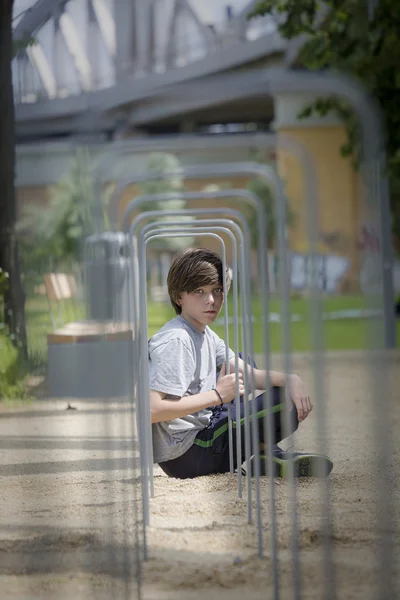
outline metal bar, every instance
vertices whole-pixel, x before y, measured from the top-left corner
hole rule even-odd
[[[124,223],[126,224],[128,216],[133,212],[134,208],[142,203],[152,201],[157,202],[171,198],[171,195],[158,195],[142,196],[131,201],[126,208]],[[256,197],[250,192],[246,190],[221,191],[214,193],[213,197],[225,197],[234,196],[241,197],[254,205]],[[274,503],[274,482],[271,469],[271,517],[272,528],[274,533],[272,537],[272,544],[274,548],[272,555],[276,554],[276,531]],[[270,454],[272,457],[272,420],[271,401],[268,393],[264,398],[268,404],[267,417],[271,434],[268,441],[271,448]],[[246,458],[247,472],[250,473],[250,433],[245,433]],[[249,476],[247,480],[248,504],[248,514],[249,522],[252,522],[251,492],[251,484]],[[185,193],[183,197],[187,200],[190,199],[209,197],[203,191],[200,196],[192,193]],[[140,217],[140,215],[132,222],[130,231],[131,235],[137,222]],[[248,420],[248,408],[245,403],[245,427]],[[258,454],[259,450],[257,446],[255,449],[255,462],[258,463]],[[247,315],[251,315],[251,308],[246,305],[245,309]],[[203,209],[207,214],[213,213],[212,209]],[[266,287],[265,272],[264,273],[264,279],[261,275],[261,279],[265,281],[264,292]],[[244,341],[247,353],[247,335]],[[267,327],[269,323],[265,322],[263,326]],[[267,296],[264,297],[265,303],[267,302]],[[227,214],[229,210],[224,210],[225,214]],[[259,502],[259,494],[257,494],[257,499]],[[246,328],[244,328],[244,335],[246,332]],[[264,254],[262,249],[260,254]],[[262,239],[262,235],[260,235],[260,240]]]
[[[232,244],[232,260],[233,282],[233,304],[235,361],[237,364],[238,344],[238,324],[236,316],[238,315],[238,295],[237,280],[238,276],[237,257],[237,242],[236,238],[228,228],[225,233],[230,237]],[[175,226],[180,228],[194,226],[208,225],[211,221],[204,219],[193,221],[168,221],[168,226],[172,228]],[[232,426],[231,422],[230,405],[228,405],[229,433],[230,463],[230,472],[234,473],[233,454]],[[226,290],[224,290],[225,298],[225,313],[224,317],[225,335],[226,344],[228,344],[229,337],[228,330],[228,318],[229,314],[227,304],[227,297]],[[157,227],[166,226],[166,221],[156,221],[144,227],[141,231],[141,237],[150,230]],[[215,225],[226,225],[230,224],[237,226],[234,222],[226,219],[215,219],[211,222]],[[236,430],[237,447],[238,457],[241,457],[241,451],[240,444],[241,432],[239,426]],[[241,469],[238,469],[238,482],[239,496],[241,496]],[[239,409],[239,421],[240,419],[240,407],[238,408],[239,399],[238,392],[238,386],[237,384],[236,405],[237,412]],[[227,360],[227,373],[230,369],[229,360]],[[236,364],[236,374],[238,370]],[[236,463],[240,465],[241,461]],[[242,265],[243,270],[245,265]],[[236,417],[238,416],[236,411]]]
[[[386,237],[390,238],[387,219],[389,200],[387,185],[383,185],[382,158],[385,154],[385,144],[381,124],[381,117],[377,105],[357,81],[346,76],[337,76],[325,71],[324,74],[308,72],[275,71],[268,74],[268,81],[271,90],[277,93],[298,91],[298,93],[314,91],[318,94],[335,96],[346,100],[357,111],[362,133],[363,163],[367,173],[379,163],[379,169],[376,175],[378,186],[366,184],[366,217],[372,224],[378,218],[381,222],[380,239],[382,251],[380,264],[371,265],[371,271],[377,280],[382,279],[382,298],[374,292],[367,294],[371,306],[382,310],[382,323],[377,319],[371,320],[371,338],[376,346],[376,351],[370,353],[371,389],[376,391],[372,394],[376,419],[390,432],[390,413],[383,410],[381,405],[375,401],[377,397],[388,399],[389,395],[389,385],[384,370],[377,373],[373,369],[379,360],[384,365],[384,357],[383,348],[396,348],[396,324],[394,310],[387,310],[387,306],[394,306],[392,271],[392,258],[389,244],[382,242]],[[376,476],[387,492],[385,507],[379,506],[377,515],[379,531],[383,537],[377,551],[382,569],[380,573],[385,596],[394,588],[393,574],[395,571],[393,555],[391,551],[391,536],[385,532],[386,520],[392,505],[389,472],[381,473],[377,470]],[[326,524],[324,537],[325,559],[325,598],[331,600],[336,598],[335,576],[332,558],[331,537],[331,516],[330,506],[328,501],[324,506]],[[388,459],[383,455],[391,456],[389,433],[384,446],[380,445],[377,452],[383,464]],[[324,409],[321,402],[318,413],[319,417],[318,426],[320,430],[324,430]],[[385,334],[382,340],[380,336],[373,338],[375,328],[383,328]],[[320,367],[321,354],[316,351],[314,359],[316,368]],[[315,213],[309,212],[309,229],[312,230],[311,219],[315,219]],[[317,324],[314,322],[314,335],[317,340],[319,335]],[[323,381],[318,381],[318,390],[323,393]],[[316,306],[319,300],[313,295],[312,301]],[[313,312],[314,320],[318,317],[320,311]],[[329,490],[325,495],[329,501]]]
[[[161,237],[188,237],[188,232],[193,236],[203,235],[201,234],[206,232],[208,236],[218,238],[223,245],[223,239],[213,233],[209,233],[210,229],[227,233],[232,233],[224,227],[218,227],[214,226],[210,228],[203,227],[194,229],[187,228],[185,233],[172,233],[166,234],[167,229],[162,230],[158,229],[157,231],[162,233],[154,234],[150,233],[144,234],[145,245],[150,240]],[[259,557],[263,558],[262,535],[262,525],[260,500],[257,501],[257,527],[258,547]],[[255,402],[252,402],[253,412],[253,417],[252,421],[253,425],[253,436],[257,426],[256,419],[256,407]],[[141,309],[142,323],[147,326],[147,321],[145,315],[145,311]],[[226,348],[227,370],[229,365],[229,347],[226,343]],[[142,260],[140,260],[140,265],[142,265],[142,274],[143,276],[145,258],[142,254]],[[248,382],[246,386],[247,374],[246,369],[243,376],[245,383],[246,390],[248,390]],[[223,253],[223,265],[226,270],[226,261],[225,250]],[[256,447],[257,441],[257,436],[253,443]],[[141,299],[142,301],[145,294],[141,293]],[[148,398],[148,394],[144,393],[144,398]],[[225,292],[226,294],[226,281],[224,284]],[[259,490],[259,480],[256,486]],[[140,244],[140,249],[142,249],[144,245]],[[239,428],[240,426],[240,418],[239,420]],[[240,465],[237,466],[240,470]],[[246,407],[246,400],[244,404]]]
[[[284,363],[283,367],[286,383],[292,371],[291,350],[291,331],[290,318],[291,314],[290,299],[290,284],[288,268],[288,247],[286,233],[287,211],[285,202],[278,202],[276,208],[276,225],[279,259],[279,286],[281,297],[282,346],[284,358]],[[299,555],[299,528],[297,512],[297,496],[293,460],[289,458],[288,463],[289,497],[289,512],[291,516],[291,543],[293,596],[294,600],[301,600],[301,573]],[[291,411],[286,409],[283,426],[286,431],[284,438],[290,443],[292,438],[291,429]],[[286,394],[290,397],[290,384]],[[281,181],[276,181],[276,185],[282,186]],[[283,188],[280,197],[284,196]]]
[[[240,274],[242,282],[241,286],[241,292],[243,295],[245,286],[243,283],[249,277],[249,273],[245,268],[245,260],[249,260],[249,257],[244,258],[246,249],[248,253],[249,241],[249,232],[247,228],[247,224],[240,212],[225,207],[220,209],[211,209],[212,214],[230,214],[241,222],[244,228],[244,232],[235,222],[228,219],[213,219],[214,224],[220,223],[229,225],[235,232],[238,238]],[[132,224],[130,231],[133,231],[142,221],[152,217],[165,215],[165,211],[161,210],[140,213]],[[237,299],[238,295],[237,290],[238,277],[234,277],[233,282],[234,315],[238,314],[237,303]],[[241,432],[239,427],[237,434],[237,442],[238,446],[237,455],[237,465],[241,464]],[[236,319],[234,321],[234,339],[235,349],[238,350],[238,323]],[[196,216],[204,213],[204,209],[185,209],[185,214]],[[242,496],[242,474],[240,468],[238,471],[238,492],[240,499]],[[170,211],[168,211],[168,216],[183,216],[180,210]],[[237,351],[235,351],[235,370],[238,371],[238,358]],[[236,389],[236,401],[239,397],[238,383]],[[207,221],[196,220],[196,225]],[[237,411],[236,416],[240,421],[240,411]],[[143,227],[142,232],[147,231],[146,227]],[[209,215],[211,211],[207,209]]]
[[[218,209],[213,208],[209,209],[187,209],[185,213],[200,215],[205,213],[210,214],[217,214],[230,215],[237,219],[242,225],[245,243],[242,242],[242,230],[235,224],[233,224],[239,237],[241,250],[240,255],[243,264],[249,263],[250,259],[248,254],[249,242],[250,238],[247,223],[243,216],[239,211],[228,208],[222,208]],[[135,217],[130,226],[129,241],[133,255],[135,251],[135,241],[133,237],[133,233],[140,222],[152,216],[163,216],[166,211],[150,211],[141,213]],[[252,519],[250,479],[248,479],[248,517],[250,523]],[[244,268],[240,270],[242,294],[246,287],[246,270]],[[248,190],[238,190],[238,197],[246,197],[251,200],[253,196]],[[220,191],[215,193],[215,197],[227,197],[231,194],[226,191]],[[131,210],[132,206],[138,199],[131,201],[126,210],[128,214]],[[181,211],[169,211],[169,215],[181,216]],[[193,198],[191,193],[186,192],[183,196],[186,199]],[[249,439],[248,427],[245,420],[245,434]],[[157,203],[161,195],[151,196]],[[275,520],[275,513],[271,511],[271,520]],[[236,371],[238,368],[237,355],[235,362]],[[144,201],[142,197],[141,202],[148,201],[149,196],[146,196]],[[204,197],[204,191],[200,196]],[[247,458],[248,468],[249,470],[249,462]],[[238,386],[236,392],[238,397]],[[127,218],[124,223],[127,224]]]
[[[153,456],[151,438],[148,434],[151,429],[151,419],[150,406],[148,401],[149,395],[149,390],[148,369],[144,369],[144,376],[142,372],[143,387],[141,389],[141,396],[140,401],[144,402],[142,408],[143,408],[142,419],[145,424],[144,439],[148,440],[146,451],[147,462],[150,474],[150,486],[152,481],[152,472]],[[145,281],[146,272],[145,269],[146,262],[145,255],[145,244],[146,236],[144,236],[143,243],[139,243],[139,268],[140,274],[139,281]],[[147,285],[146,286],[146,294],[144,291],[140,296],[140,304],[139,308],[141,319],[141,324],[147,332]],[[148,347],[147,336],[142,335],[141,340],[142,356],[148,356]],[[225,260],[225,246],[223,246],[223,254]],[[154,495],[154,491],[151,489],[151,495]],[[226,268],[226,259],[225,266]]]
[[[331,94],[347,99],[358,110],[363,128],[365,154],[369,159],[366,163],[371,165],[377,153],[383,146],[382,136],[379,127],[379,117],[376,110],[366,98],[363,90],[351,80],[343,77],[339,77],[324,73],[323,75],[319,74],[300,72],[293,73],[280,70],[274,73],[268,72],[268,83],[272,91],[279,92],[309,92],[310,89],[319,93]],[[325,563],[330,575],[327,577],[326,598],[334,597],[332,582],[333,576],[331,554],[327,551]],[[391,301],[390,294],[391,281],[387,269],[384,275],[383,291],[385,296]],[[394,332],[395,328],[394,315],[390,313],[384,315],[384,320],[392,326],[385,325],[385,331]],[[368,190],[369,194],[368,199],[370,205],[377,205],[381,211],[382,203],[373,190]],[[389,575],[392,558],[386,546],[385,554],[388,559],[385,563],[385,572]],[[393,347],[393,339],[386,338],[385,343],[386,347]],[[388,258],[383,252],[383,260]],[[382,201],[387,203],[387,196]],[[329,506],[324,509],[329,512]],[[382,271],[382,266],[377,270]],[[381,519],[381,529],[383,524]]]
[[[248,246],[250,238],[246,222],[240,212],[230,209],[211,209],[212,214],[231,214],[240,220],[242,223],[247,244],[240,243],[241,254],[240,254],[243,267],[240,271],[241,279],[241,289],[243,294],[245,294],[246,284],[246,278],[245,276],[246,270],[244,266],[246,264],[245,259],[249,260],[249,257],[244,258],[244,249]],[[149,211],[151,212],[139,214],[134,220],[131,225],[129,239],[131,245],[132,253],[134,253],[134,243],[132,234],[136,226],[140,221],[153,215],[163,216],[166,211]],[[250,469],[250,434],[247,421],[245,421],[245,432],[246,438],[245,443],[247,444],[246,461]],[[249,479],[247,483],[248,501],[248,517],[250,523],[252,520],[251,491],[251,483]],[[192,209],[185,212],[192,214],[210,214],[210,209]],[[169,211],[169,215],[182,215],[181,211]],[[235,223],[236,229],[242,241],[241,231]],[[247,353],[247,337],[244,341],[245,350]],[[159,201],[158,200],[159,195],[153,196],[155,202]],[[242,305],[246,306],[244,295],[242,301]],[[238,367],[237,360],[235,360],[236,370]],[[184,194],[185,199],[188,194]],[[226,197],[226,191],[223,196]],[[238,386],[237,388],[237,396],[238,394]],[[246,195],[244,192],[242,195]]]
[[[228,313],[228,307],[226,287],[226,279],[223,280],[224,300],[225,307],[224,314],[225,344],[226,348],[226,363],[227,374],[230,374],[229,351]],[[190,232],[194,232],[198,231],[207,233],[212,230],[224,232],[226,234],[231,236],[232,245],[236,244],[236,240],[232,233],[229,229],[221,227],[201,228],[194,228],[186,226],[186,228],[182,222],[179,222],[180,231]],[[148,226],[151,229],[155,228],[155,232],[150,231],[144,232],[142,231],[140,237],[139,248],[142,248],[142,244],[146,242],[149,238],[150,234],[172,233],[170,227],[165,227],[166,223],[163,223],[164,227],[154,228],[154,223]],[[232,428],[231,414],[229,409],[231,405],[228,405],[228,425],[229,445],[230,471],[233,475],[233,451]],[[220,240],[221,244],[223,271],[226,274],[226,251],[224,242],[220,236],[215,237]],[[167,235],[164,237],[174,237],[173,235]],[[144,263],[147,261],[144,255]],[[173,225],[172,223],[168,223],[168,225]],[[179,234],[175,237],[181,237]]]
[[[271,530],[271,550],[273,566],[274,587],[276,596],[275,600],[279,599],[278,592],[278,561],[276,535],[275,492],[273,474],[273,437],[271,396],[267,392],[264,396],[266,415],[264,431],[267,440],[270,481]],[[263,207],[261,206],[258,223],[261,271],[260,276],[263,301],[266,314],[269,315],[268,288],[266,277],[267,267],[264,249],[267,247],[266,240],[266,224],[263,218]],[[207,194],[203,192],[200,197],[194,193],[184,193],[185,200],[203,198],[242,197],[254,206],[254,202],[260,207],[260,201],[247,190],[230,190]],[[279,184],[279,178],[270,170],[257,164],[251,164],[245,163],[245,172],[253,168],[259,176],[259,170],[272,186],[274,192],[280,195],[280,202],[284,201],[282,197],[282,189]],[[267,390],[271,388],[268,374],[270,370],[269,359],[269,341],[268,318],[264,323],[264,347],[266,359],[267,380]],[[149,201],[149,196],[142,196],[131,201],[125,210],[124,221],[124,227],[137,205]],[[248,510],[250,523],[252,518],[251,507],[251,493],[250,482],[248,477]],[[151,197],[159,201],[165,201],[172,198],[172,194],[161,194]],[[255,453],[255,465],[257,470],[259,461],[259,449],[256,444]],[[236,174],[242,165],[235,166],[228,165],[229,173],[233,169]],[[217,165],[224,174],[227,165]],[[246,309],[246,315],[251,315],[251,305]],[[250,474],[250,463],[246,459],[247,471]],[[246,458],[250,453],[250,448],[246,446]],[[249,436],[246,435],[245,444],[250,441]],[[161,175],[152,173],[157,180]],[[198,169],[204,175],[204,169]],[[258,492],[256,500],[260,501]],[[210,214],[211,210],[206,210]]]
[[[263,558],[262,533],[261,502],[259,490],[260,488],[259,481],[259,467],[256,472],[257,516],[258,547],[259,557]],[[257,457],[258,449],[258,434],[256,416],[257,409],[255,401],[251,402],[253,420],[252,418],[253,440],[253,445],[255,450],[255,454]],[[217,227],[213,226],[211,229],[224,232],[231,235],[234,241],[234,236],[230,231],[223,227]],[[245,387],[248,391],[248,380],[247,369],[244,374]],[[197,228],[197,230],[207,232],[211,228]],[[226,351],[227,357],[227,362],[229,366],[229,350],[228,346]],[[247,340],[245,337],[244,346],[247,350]],[[196,231],[196,229],[187,228],[186,231]],[[145,233],[144,237],[147,239],[149,234]],[[186,236],[178,234],[177,237],[184,237]],[[246,290],[244,296],[251,290]],[[237,467],[240,471],[240,462]],[[142,239],[143,230],[140,234]],[[254,392],[254,381],[252,391]],[[142,246],[142,242],[139,243],[140,247]],[[245,349],[245,359],[247,355]],[[182,223],[180,223],[180,227],[182,228]],[[246,311],[246,305],[243,310]],[[240,425],[240,416],[238,422]],[[163,230],[168,231],[168,228]],[[247,439],[250,439],[249,434]],[[249,415],[247,413],[247,420]],[[246,409],[246,403],[244,405]],[[233,459],[232,452],[231,455]]]

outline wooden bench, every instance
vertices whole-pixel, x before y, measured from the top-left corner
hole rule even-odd
[[[53,330],[57,329],[57,322],[53,308],[54,303],[57,307],[58,315],[59,320],[63,326],[65,320],[64,305],[64,301],[69,300],[75,301],[77,296],[78,288],[74,274],[58,273],[46,273],[44,276],[44,289],[48,301]]]
[[[73,276],[60,273],[49,273],[44,276],[44,283],[52,318],[53,331],[47,334],[48,358],[48,384],[50,395],[54,397],[85,398],[112,398],[130,395],[134,372],[134,368],[132,356],[134,340],[133,329],[130,323],[122,322],[84,320],[68,322],[57,327],[55,316],[52,312],[52,303],[56,302],[62,315],[62,301],[76,296],[77,287]]]

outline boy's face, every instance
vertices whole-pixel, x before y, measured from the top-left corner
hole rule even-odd
[[[182,309],[182,317],[199,329],[204,330],[207,325],[211,325],[219,315],[224,300],[223,289],[221,285],[206,285],[191,292],[182,292],[179,302]]]

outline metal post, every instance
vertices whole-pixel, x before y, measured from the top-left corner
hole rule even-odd
[[[245,242],[242,253],[246,253],[246,259],[243,258],[243,265],[245,259],[249,265],[250,259],[248,251],[249,245],[249,234],[247,224],[241,213],[230,208],[216,209],[205,209],[187,210],[186,212],[192,214],[221,214],[233,216],[241,222],[245,236]],[[158,216],[164,215],[166,211],[150,211],[136,216],[131,225],[129,239],[131,246],[132,257],[135,252],[135,245],[133,237],[133,232],[140,221],[153,215]],[[148,202],[152,200],[157,203],[164,195],[145,196],[133,200],[127,205],[124,222],[126,226],[127,220],[127,216],[133,211],[133,207],[138,203]],[[228,197],[232,195],[239,197],[247,198],[251,202],[254,198],[250,191],[243,190],[220,191],[215,193],[213,197]],[[252,520],[251,491],[251,483],[249,477],[247,482],[248,502],[248,517],[250,523]],[[183,198],[187,200],[199,197],[203,198],[207,196],[205,192],[199,194],[184,193]],[[244,279],[242,280],[241,289],[245,290],[247,284],[249,296],[250,294],[250,285],[249,280],[244,277],[245,269],[241,270]],[[251,308],[246,305],[246,296],[242,299],[245,315],[251,315]],[[248,457],[250,453],[249,445],[250,441],[248,434],[244,442],[247,444],[246,453]],[[275,511],[271,509],[271,521],[273,525],[275,521]],[[169,211],[169,214],[182,215],[181,211]],[[247,353],[247,337],[244,341]],[[249,460],[247,462],[248,473],[250,468]],[[272,488],[274,485],[274,481],[271,477]],[[276,549],[276,539],[274,544]],[[252,334],[251,327],[249,332]]]
[[[278,590],[278,575],[276,533],[275,496],[273,473],[273,448],[272,411],[270,395],[268,393],[263,396],[266,404],[266,423],[265,427],[267,435],[268,455],[270,478],[271,525],[272,533],[271,540],[273,561],[274,565],[273,574],[275,581],[275,589]],[[269,315],[269,305],[266,275],[266,254],[265,250],[267,246],[265,238],[266,225],[260,215],[259,224],[259,237],[262,290],[263,302],[266,314]],[[260,204],[257,198],[249,192],[244,190],[232,190],[228,192],[221,192],[207,195],[203,192],[200,198],[213,197],[242,197],[248,202]],[[125,224],[136,206],[144,202],[152,201],[168,200],[172,195],[160,195],[153,196],[144,196],[131,201],[126,209],[124,219]],[[267,169],[267,176],[261,166],[261,170],[268,181],[272,180],[277,197],[283,203],[283,191],[279,182],[279,178]],[[248,499],[249,521],[251,518],[251,491],[248,480]],[[269,346],[265,349],[267,374],[269,371]],[[195,193],[187,193],[183,196],[186,200],[200,197]],[[256,480],[259,462],[255,459]],[[256,489],[257,502],[258,506],[260,502],[259,493]],[[267,319],[264,324],[264,329],[268,330],[268,324]],[[219,165],[223,172],[227,165]],[[251,315],[251,306],[245,313]],[[268,380],[266,389],[270,390],[270,384]],[[255,169],[257,173],[260,166],[256,164]],[[236,173],[242,165],[238,165],[235,170]],[[250,165],[246,164],[245,169],[249,169]],[[298,561],[294,559],[295,568]],[[263,206],[259,212],[263,213]],[[247,473],[250,473],[249,464]],[[252,330],[250,326],[250,333],[252,336]],[[231,170],[233,165],[228,165]],[[205,171],[199,169],[202,174]],[[257,442],[257,431],[255,435]],[[205,212],[210,213],[210,209]]]
[[[226,234],[230,237],[232,244],[232,260],[233,282],[233,299],[234,333],[235,372],[238,373],[238,323],[236,317],[238,314],[238,285],[237,287],[238,275],[237,240],[230,229],[226,229]],[[203,225],[209,225],[212,221],[204,219],[203,220],[187,221],[168,221],[168,227],[186,228],[191,226],[196,227]],[[149,231],[166,225],[166,221],[156,221],[146,226],[141,230],[140,237],[140,247],[142,242],[142,237]],[[227,304],[228,297],[226,293],[224,302],[225,310],[224,316],[225,336],[225,341],[227,346],[229,341],[228,328],[228,320],[229,314]],[[240,445],[241,439],[241,433],[240,428],[236,428],[237,450],[237,465],[241,464],[241,449]],[[234,472],[232,444],[232,427],[229,423],[230,439],[229,437],[230,459],[230,473]],[[236,223],[227,219],[213,219],[213,225],[230,225],[237,228]],[[239,495],[241,498],[241,492],[242,478],[241,469],[238,469],[238,485]],[[238,411],[239,396],[237,382],[236,399],[236,407]],[[230,370],[229,361],[227,359],[227,374]],[[230,411],[229,409],[228,415],[229,421],[231,418]],[[236,413],[236,420],[238,423],[238,412]],[[238,228],[241,235],[243,240],[243,235],[240,229]],[[244,263],[241,268],[244,270]],[[239,421],[240,419],[240,410],[239,412]]]
[[[260,485],[259,479],[260,475],[259,468],[256,467],[255,477],[256,487],[257,524],[258,544],[258,554],[261,559],[263,556],[262,531]],[[259,461],[259,454],[258,435],[256,415],[257,410],[256,407],[255,398],[251,403],[252,413],[252,417],[251,422],[252,426],[254,462],[258,465]],[[232,236],[232,241],[235,241],[233,234],[226,228],[213,225],[210,229],[205,227],[186,230],[192,232],[198,231],[207,232],[211,229],[216,231],[220,231]],[[249,428],[249,422],[250,416],[248,412],[248,406],[246,401],[244,402],[246,439],[250,441],[251,439]],[[238,403],[239,399],[237,397],[236,402],[236,424],[237,422],[236,432],[240,431],[240,406]],[[245,323],[243,320],[243,339],[245,362],[247,359],[247,340]],[[246,295],[251,291],[247,288],[242,296],[245,301],[242,305],[244,313],[248,304]],[[248,374],[246,369],[243,376],[246,390],[249,390]],[[229,349],[227,345],[227,373],[229,373]],[[246,462],[250,457],[248,453],[251,448],[246,448]],[[230,443],[230,458],[233,459],[232,445]],[[255,388],[254,381],[250,391],[254,394]],[[176,237],[185,237],[185,234],[175,234]],[[238,474],[241,470],[241,463],[238,463]],[[225,319],[226,327],[226,339],[228,339],[227,334],[227,319]],[[242,258],[242,269],[244,270],[245,266]],[[149,234],[145,234],[145,239],[149,239]],[[237,318],[237,311],[233,317]],[[252,326],[251,320],[249,325]],[[178,225],[182,226],[182,222]],[[151,236],[153,238],[159,236]],[[192,235],[199,235],[195,233]],[[238,371],[236,366],[236,373]]]
[[[249,235],[247,224],[240,212],[230,209],[211,209],[211,213],[224,214],[230,214],[236,218],[242,223],[245,239],[245,244],[241,243],[240,247],[241,249],[242,262],[245,264],[244,253],[247,247],[248,247]],[[135,218],[130,227],[129,243],[131,248],[132,257],[135,257],[135,242],[133,235],[135,228],[139,222],[150,216],[160,216],[165,215],[165,211],[148,211],[150,212],[140,214]],[[249,523],[252,519],[251,502],[251,490],[250,481],[248,481],[248,513]],[[199,214],[210,213],[210,209],[194,209],[185,211],[191,214]],[[241,289],[245,291],[246,287],[245,269],[241,269],[241,281],[242,279]],[[177,216],[182,214],[181,211],[169,211],[169,214]],[[146,203],[150,197],[156,202],[158,201],[159,195],[154,196],[146,197]],[[128,213],[131,209],[132,204],[136,202],[137,198],[129,204],[127,208]],[[251,193],[243,191],[241,195],[252,197]],[[237,233],[241,236],[241,230],[235,225]],[[134,305],[133,312],[136,317],[137,314],[137,310]],[[249,261],[249,257],[247,255],[245,259]]]

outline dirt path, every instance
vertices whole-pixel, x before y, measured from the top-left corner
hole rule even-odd
[[[0,582],[1,598],[66,598],[126,599],[139,597],[134,579],[136,573],[135,482],[136,473],[132,467],[137,450],[129,440],[132,416],[127,405],[70,401],[78,410],[66,410],[67,402],[43,401],[17,410],[0,410]],[[254,525],[247,524],[245,501],[237,498],[235,477],[228,475],[208,477],[192,481],[180,481],[169,479],[156,470],[155,495],[151,502],[151,526],[148,530],[149,560],[142,568],[142,597],[148,600],[178,597],[189,600],[207,594],[208,599],[255,600],[272,596],[269,512],[269,483],[265,480],[262,485],[265,560],[258,560]],[[376,550],[377,495],[374,463],[378,422],[371,398],[371,373],[358,354],[349,354],[328,360],[324,381],[328,428],[317,436],[317,415],[315,410],[294,438],[296,449],[317,450],[319,437],[325,437],[335,465],[329,483],[334,522],[333,548],[339,599],[376,600],[379,569]],[[297,485],[301,576],[304,598],[319,600],[324,597],[322,524],[324,519],[321,500],[326,487],[317,482],[302,480]],[[283,600],[291,598],[292,573],[290,487],[285,481],[275,486],[278,527],[280,579]],[[395,479],[400,465],[399,425],[400,413],[398,388],[400,359],[398,355],[391,360],[388,375],[391,388],[390,416],[395,436],[389,470],[397,503],[400,487]],[[296,369],[312,387],[312,375],[307,358],[298,357]],[[398,564],[400,544],[396,536],[393,555]],[[396,513],[391,529],[398,525]]]

